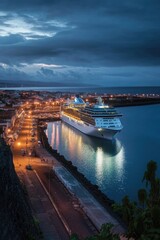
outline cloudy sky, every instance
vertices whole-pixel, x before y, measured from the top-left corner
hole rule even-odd
[[[7,81],[14,82],[19,81],[23,82],[28,81],[49,82],[53,85],[65,85],[74,86],[81,85],[118,86],[153,86],[160,85],[160,0],[154,0],[74,0],[0,0],[0,81]]]

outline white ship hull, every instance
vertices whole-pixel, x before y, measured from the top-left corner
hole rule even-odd
[[[116,130],[104,128],[98,128],[92,125],[82,122],[76,120],[76,119],[68,117],[68,116],[62,114],[61,117],[62,120],[73,127],[77,129],[83,133],[87,135],[96,137],[106,139],[112,140],[115,134],[121,130]]]

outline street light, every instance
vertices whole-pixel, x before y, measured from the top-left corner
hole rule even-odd
[[[28,145],[28,138],[26,136],[26,155],[28,151],[27,143]]]
[[[51,175],[52,167],[50,170],[50,166],[49,169],[49,195],[51,191]]]
[[[30,165],[31,157],[31,152],[29,152],[28,155],[28,167]]]

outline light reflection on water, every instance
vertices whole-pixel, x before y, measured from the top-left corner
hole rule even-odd
[[[101,147],[98,147],[96,153],[95,152],[96,156],[96,174],[95,176],[97,180],[98,185],[102,186],[105,178],[106,179],[107,178],[109,184],[109,180],[114,176],[111,175],[115,174],[114,178],[117,178],[117,181],[120,183],[124,173],[123,165],[124,163],[124,155],[125,157],[124,149],[122,146],[120,150],[116,155],[110,155],[105,153]]]
[[[101,190],[105,192],[109,197],[117,200],[115,193],[115,188],[118,191],[123,191],[124,189],[123,185],[125,176],[124,166],[125,160],[125,153],[124,148],[119,140],[114,140],[113,142],[102,139],[95,138],[87,136],[83,134],[77,130],[71,127],[64,123],[58,122],[48,123],[48,127],[46,133],[48,137],[49,142],[53,149],[57,149],[60,154],[64,155],[66,159],[72,161],[73,165],[77,166],[78,170],[84,174],[93,184],[97,184]]]
[[[65,156],[65,158],[72,161],[74,165],[78,167],[79,171],[83,173],[93,184],[97,184],[103,192],[107,194],[111,198],[117,201],[121,200],[124,195],[129,195],[131,199],[136,200],[137,198],[137,190],[144,187],[142,180],[146,166],[149,160],[157,161],[158,169],[157,173],[160,178],[160,166],[159,161],[160,151],[159,153],[160,145],[160,104],[155,105],[132,107],[123,107],[118,110],[123,113],[122,121],[124,128],[117,136],[118,139],[112,142],[101,139],[89,137],[83,134],[67,125],[59,123],[48,123],[48,139],[52,146]]]

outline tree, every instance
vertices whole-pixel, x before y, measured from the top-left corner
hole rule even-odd
[[[147,169],[144,174],[144,176],[142,181],[145,181],[146,183],[146,187],[149,188],[149,192],[148,203],[149,204],[151,208],[152,207],[160,203],[160,179],[158,178],[156,178],[157,163],[152,160],[147,164]]]
[[[103,224],[101,227],[99,234],[97,234],[97,235],[86,238],[85,240],[120,240],[120,238],[117,234],[113,234],[112,231],[113,225],[109,223],[110,224],[106,223],[108,224]]]
[[[155,179],[155,175],[157,168],[157,163],[155,161],[151,160],[147,165],[147,169],[144,174],[143,180],[142,181],[146,180],[146,181],[147,186],[149,182],[151,185],[152,185]]]
[[[122,200],[122,204],[115,204],[114,207],[115,210],[120,213],[123,219],[127,224],[128,226],[128,230],[127,235],[130,237],[134,237],[135,239],[144,240],[156,240],[160,239],[160,184],[160,180],[157,176],[156,178],[157,163],[152,160],[147,164],[147,168],[144,174],[143,180],[142,181],[146,183],[146,188],[148,189],[139,189],[138,194],[138,204],[135,203],[130,201],[128,197],[123,198]]]
[[[139,189],[138,194],[138,199],[140,203],[141,205],[142,203],[143,209],[146,203],[147,197],[147,193],[146,189]]]

